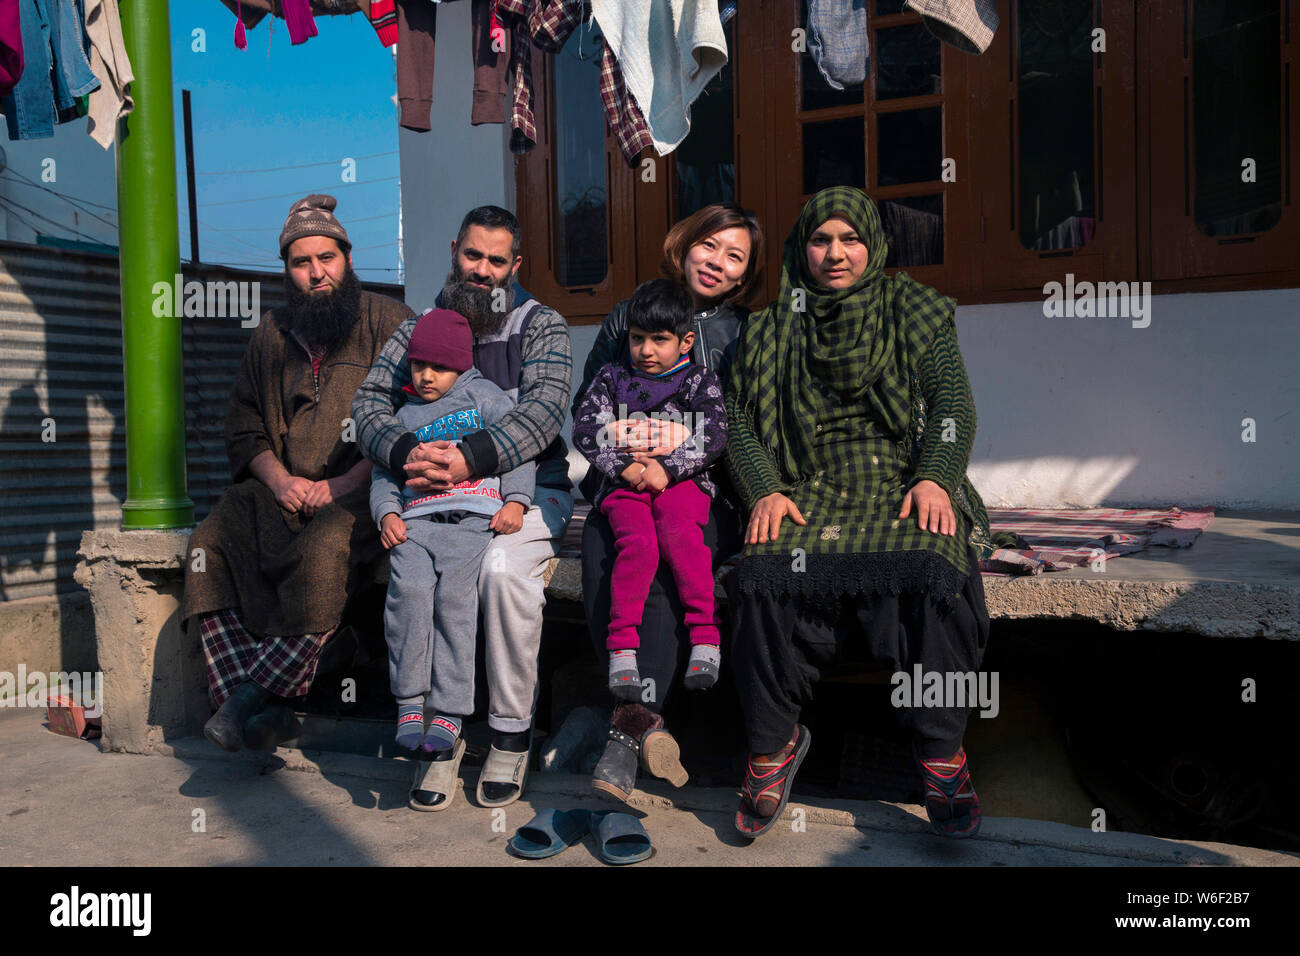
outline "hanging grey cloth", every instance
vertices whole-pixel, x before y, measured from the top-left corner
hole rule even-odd
[[[994,0],[906,0],[905,5],[921,15],[926,28],[942,41],[966,53],[982,54],[991,43],[1000,21]]]
[[[808,49],[819,70],[833,89],[842,90],[847,86],[861,85],[865,81],[869,51],[868,42],[866,0],[808,0]]]

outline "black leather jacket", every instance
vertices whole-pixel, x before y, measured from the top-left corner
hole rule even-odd
[[[692,361],[725,376],[724,357],[739,335],[741,325],[749,311],[728,302],[694,314],[695,341],[691,352]],[[601,367],[608,363],[626,359],[628,352],[627,311],[629,299],[616,304],[602,325],[584,366],[582,381],[571,407],[574,413]],[[591,501],[599,475],[591,469],[579,485],[587,499]],[[726,479],[724,466],[710,471],[721,478],[720,491],[730,498],[730,483]]]

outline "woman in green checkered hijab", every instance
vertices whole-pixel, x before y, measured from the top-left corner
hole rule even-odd
[[[749,731],[752,759],[736,827],[751,837],[765,831],[778,816],[789,790],[770,774],[792,774],[807,749],[808,733],[796,720],[822,670],[844,657],[875,660],[901,672],[974,672],[980,664],[989,626],[977,561],[992,550],[983,503],[965,475],[977,419],[955,332],[953,300],[903,274],[885,274],[888,247],[876,207],[860,189],[837,187],[818,192],[806,205],[786,243],[777,300],[744,324],[728,381],[728,467],[751,512],[745,547],[732,587],[736,677]],[[899,714],[913,731],[927,784],[935,773],[944,787],[927,803],[937,830],[965,837],[978,828],[978,811],[961,744],[967,710],[956,707],[907,707]]]

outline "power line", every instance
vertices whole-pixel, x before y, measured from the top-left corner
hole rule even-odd
[[[274,231],[276,227],[272,226],[246,227],[241,228],[215,227],[205,224],[205,228],[221,232],[233,233],[240,232],[261,232]],[[347,217],[345,225],[353,225],[357,223],[393,218],[399,214],[396,210],[388,213],[379,215],[357,218]]]
[[[71,231],[77,237],[82,240],[103,245],[102,241],[82,232],[74,227],[59,223],[44,216],[20,204],[8,197],[0,197],[0,202],[9,203],[56,228]],[[34,232],[40,233],[39,229],[34,228]],[[26,223],[30,228],[30,223]]]
[[[20,185],[29,185],[43,190],[63,200],[89,216],[114,229],[118,228],[117,224],[97,214],[81,205],[71,197],[30,180],[24,182],[17,180],[5,180]],[[26,176],[21,178],[25,180]]]
[[[296,190],[292,192],[259,197],[217,202],[198,203],[199,206],[209,207],[224,206],[248,203],[272,199],[278,199],[292,197],[301,197],[308,194],[324,192],[328,189],[338,189],[338,186],[310,189],[305,192],[301,190]],[[353,185],[359,186],[398,181],[400,177],[394,176],[359,183],[341,184],[345,186]]]
[[[222,171],[196,171],[196,175],[205,176],[221,176],[272,172],[333,165],[338,165],[342,160],[331,160],[313,163],[308,163],[258,169],[249,169]],[[356,160],[367,159],[393,155],[398,155],[399,151],[388,151],[355,157],[344,157]]]
[[[46,190],[71,202],[75,201],[116,213],[116,207],[69,195],[50,188],[29,178],[10,167],[3,171],[13,174],[26,183]]]

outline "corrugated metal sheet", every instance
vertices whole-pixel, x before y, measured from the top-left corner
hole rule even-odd
[[[125,430],[118,262],[114,257],[0,242],[0,502],[0,601],[49,595],[78,588],[72,577],[82,531],[119,526],[126,492]],[[188,488],[201,520],[230,483],[224,444],[224,423],[230,389],[252,329],[242,328],[239,318],[202,317],[183,318]],[[283,304],[282,276],[214,267],[183,271],[185,280],[260,282],[261,310]],[[366,288],[401,299],[401,287],[366,283]],[[53,442],[45,425],[53,418]]]

